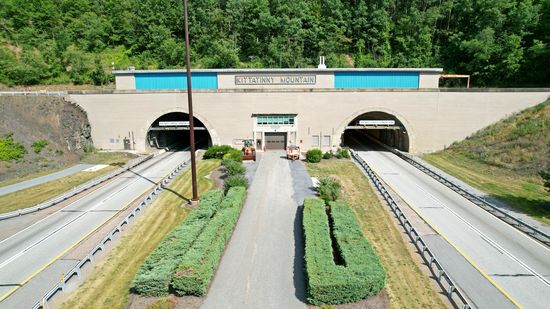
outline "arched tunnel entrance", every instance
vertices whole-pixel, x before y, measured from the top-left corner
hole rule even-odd
[[[394,116],[384,112],[375,111],[363,114],[357,117],[349,123],[344,132],[342,139],[343,144],[352,148],[361,147],[367,147],[374,148],[379,147],[376,140],[384,144],[402,151],[409,152],[409,138],[405,126]]]
[[[174,112],[165,114],[154,121],[149,128],[147,135],[147,142],[150,147],[154,148],[163,149],[167,148],[177,150],[181,150],[190,146],[189,114],[180,112]],[[212,141],[209,133],[203,123],[194,116],[195,140],[196,148],[205,148],[211,145]]]

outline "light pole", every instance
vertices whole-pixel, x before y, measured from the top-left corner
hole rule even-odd
[[[192,188],[193,194],[192,201],[198,201],[198,195],[196,173],[195,151],[194,122],[192,100],[192,85],[191,81],[190,60],[190,46],[189,42],[188,19],[188,11],[187,0],[184,0],[184,25],[185,31],[186,53],[187,86],[188,103],[190,134],[191,165],[192,177]]]

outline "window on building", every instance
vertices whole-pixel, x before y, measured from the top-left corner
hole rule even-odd
[[[293,125],[294,123],[294,116],[284,115],[271,115],[269,116],[257,116],[256,119],[257,124],[262,125]]]
[[[323,135],[322,146],[325,147],[330,147],[331,143],[331,136],[329,135],[325,135],[324,137]]]
[[[312,139],[311,144],[312,147],[319,147],[320,140],[320,136],[318,135],[312,135]]]

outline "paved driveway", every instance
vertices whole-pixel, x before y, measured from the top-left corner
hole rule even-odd
[[[306,308],[305,299],[305,281],[303,269],[303,244],[301,224],[301,207],[304,197],[313,194],[311,181],[302,163],[286,160],[284,152],[274,151],[263,153],[253,181],[248,192],[248,197],[237,225],[202,308]]]

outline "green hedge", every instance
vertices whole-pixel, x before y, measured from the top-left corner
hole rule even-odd
[[[185,252],[187,252],[194,242],[204,229],[218,210],[222,202],[223,194],[222,190],[214,190],[206,193],[202,196],[199,204],[187,216],[182,222],[163,239],[159,245],[147,258],[138,271],[132,283],[132,288],[139,294],[150,296],[161,296],[169,294],[169,287],[171,276]]]
[[[305,239],[305,257],[306,275],[308,283],[308,301],[314,305],[327,304],[338,304],[359,301],[375,294],[383,288],[386,276],[385,272],[378,258],[370,244],[364,237],[352,211],[344,202],[330,202],[330,214],[333,224],[334,239],[336,240],[335,249],[343,260],[343,265],[336,265],[334,260],[329,221],[323,200],[310,198],[304,201],[303,224]]]
[[[194,295],[201,296],[205,295],[212,278],[237,221],[245,199],[245,187],[232,187],[228,192],[219,210],[192,246],[189,251],[186,252],[172,277],[172,285],[177,295]]]
[[[238,162],[242,162],[242,155],[241,151],[232,147],[228,145],[214,145],[209,147],[203,156],[204,159],[224,159],[229,158],[234,160]]]
[[[319,163],[321,160],[323,156],[322,150],[314,148],[313,149],[309,149],[306,153],[306,161],[310,163]]]

